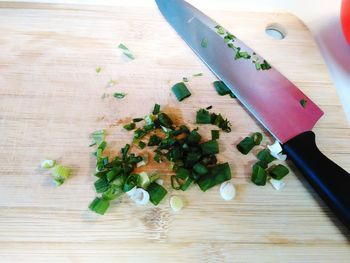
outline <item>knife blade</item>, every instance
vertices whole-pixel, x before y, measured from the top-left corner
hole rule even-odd
[[[320,152],[315,143],[315,135],[311,130],[323,114],[322,110],[309,98],[289,80],[273,67],[266,70],[257,70],[251,58],[254,58],[255,63],[265,61],[264,59],[236,37],[232,40],[226,41],[223,36],[231,33],[220,25],[221,29],[224,33],[218,34],[218,24],[199,10],[183,0],[155,0],[164,17],[196,54],[211,70],[215,75],[225,83],[241,102],[282,145],[283,149],[322,198],[345,225],[350,230],[350,175],[343,169]],[[237,51],[250,53],[250,59],[236,58]],[[307,105],[301,106],[301,100],[306,101]]]

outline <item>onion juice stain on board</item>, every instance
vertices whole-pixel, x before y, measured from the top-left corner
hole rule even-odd
[[[146,229],[145,229],[147,236],[148,239],[154,240],[161,241],[161,242],[167,240],[168,236],[169,222],[170,217],[169,212],[158,207],[156,207],[148,210],[143,218],[141,219]]]

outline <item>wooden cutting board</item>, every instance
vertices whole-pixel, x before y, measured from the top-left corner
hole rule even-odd
[[[338,222],[310,188],[291,164],[292,173],[285,179],[286,188],[278,192],[269,185],[258,187],[250,183],[250,166],[255,160],[254,153],[244,156],[235,149],[236,143],[251,132],[263,130],[259,125],[235,99],[217,96],[211,84],[216,78],[203,64],[165,21],[154,4],[149,7],[108,7],[19,3],[0,3],[0,133],[2,142],[0,148],[0,248],[1,262],[250,262],[350,262],[349,236],[336,226]],[[213,105],[213,111],[222,113],[233,123],[232,133],[221,133],[219,161],[229,161],[233,175],[232,181],[237,187],[237,198],[228,202],[220,199],[217,186],[204,194],[195,187],[184,193],[170,190],[169,179],[164,180],[170,194],[157,208],[152,205],[138,206],[126,198],[112,204],[106,215],[98,216],[88,211],[87,207],[96,195],[93,186],[95,161],[91,153],[89,134],[94,130],[106,128],[111,152],[116,154],[122,146],[131,141],[132,135],[116,124],[117,120],[143,116],[151,111],[155,103],[161,104],[164,110],[179,123],[187,123],[194,128],[195,111],[201,107]],[[324,110],[325,114],[314,129],[318,136],[317,142],[322,151],[349,171],[350,167],[350,132],[334,88],[318,50],[305,25],[294,16],[284,13],[257,13],[220,10],[220,5],[204,11],[255,49],[296,84]],[[40,160],[51,157],[73,168],[72,177],[60,187],[54,187],[48,173],[39,168]],[[177,102],[169,88],[175,83],[180,81],[187,76],[192,96],[181,103]],[[287,33],[284,40],[272,40],[265,33],[265,27],[275,22],[284,27]],[[170,195],[181,195],[186,201],[186,207],[179,213],[173,213],[168,204]],[[123,42],[134,52],[136,59],[131,61],[116,47]],[[122,101],[112,97],[101,99],[103,93],[119,92],[128,93]],[[145,170],[159,169],[168,179],[166,165],[160,167],[150,164]],[[209,139],[211,126],[200,126],[200,133]],[[118,83],[112,87],[105,87],[111,78]],[[265,131],[265,143],[270,143],[272,139]],[[203,77],[191,77],[198,72],[203,72]],[[103,68],[98,75],[94,70],[98,67]]]

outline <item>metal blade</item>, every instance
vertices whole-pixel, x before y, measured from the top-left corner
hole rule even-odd
[[[217,23],[195,8],[183,0],[156,0],[157,5],[166,19],[178,33],[213,72],[220,79],[228,86],[237,97],[248,109],[271,133],[275,137],[282,143],[287,141],[300,133],[311,130],[317,121],[323,114],[322,110],[315,104],[290,81],[274,68],[267,70],[257,70],[252,62],[246,59],[234,59],[235,53],[224,41],[223,36],[218,34],[215,27]],[[241,51],[246,51],[251,54],[255,52],[238,39],[234,40],[235,45],[241,47]],[[303,99],[307,101],[306,107],[302,107],[300,103]],[[262,56],[257,55],[261,62],[263,60]],[[206,47],[202,43],[203,41],[207,43]]]

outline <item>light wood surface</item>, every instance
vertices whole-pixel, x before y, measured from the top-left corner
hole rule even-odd
[[[112,7],[11,3],[0,3],[0,153],[0,262],[350,262],[349,235],[342,232],[333,216],[292,166],[293,173],[286,178],[286,188],[278,192],[269,185],[258,187],[250,183],[250,166],[255,159],[253,153],[243,157],[234,147],[243,136],[262,129],[237,101],[230,98],[217,96],[211,84],[216,78],[193,53],[161,16],[156,7]],[[213,111],[223,113],[234,125],[230,134],[221,133],[219,161],[229,161],[232,168],[233,182],[237,188],[237,199],[228,202],[221,199],[217,187],[203,194],[195,187],[184,193],[170,191],[169,197],[158,206],[137,206],[124,197],[121,203],[113,203],[105,216],[98,216],[88,211],[87,206],[95,196],[93,185],[95,160],[91,154],[89,134],[96,129],[107,128],[112,154],[119,151],[133,136],[114,123],[118,120],[142,116],[150,112],[156,102],[179,123],[188,123],[194,128],[195,111],[199,108],[213,105]],[[314,129],[318,137],[317,142],[322,151],[350,172],[350,131],[335,91],[319,53],[306,27],[294,16],[284,13],[257,13],[224,11],[215,6],[203,10],[255,49],[296,84],[324,110],[325,114]],[[50,157],[73,168],[73,176],[60,187],[54,187],[48,174],[39,168],[40,160]],[[192,93],[191,98],[179,103],[170,92],[171,85],[182,80],[185,75],[191,79],[188,85]],[[287,37],[280,41],[270,39],[263,30],[269,23],[279,23],[287,29]],[[179,213],[171,212],[167,199],[173,194],[178,194],[186,198],[186,207]],[[130,62],[116,47],[122,42],[135,53],[136,59]],[[127,92],[124,100],[101,99],[102,93]],[[208,139],[211,126],[200,127],[200,132]],[[111,79],[118,81],[116,86],[107,88],[106,84]],[[197,72],[203,72],[203,77],[190,77]],[[157,168],[151,164],[144,170],[151,171]],[[101,66],[102,72],[96,75],[95,68]],[[267,144],[272,139],[265,132]],[[166,174],[166,165],[159,168]],[[169,180],[164,183],[169,188]]]

